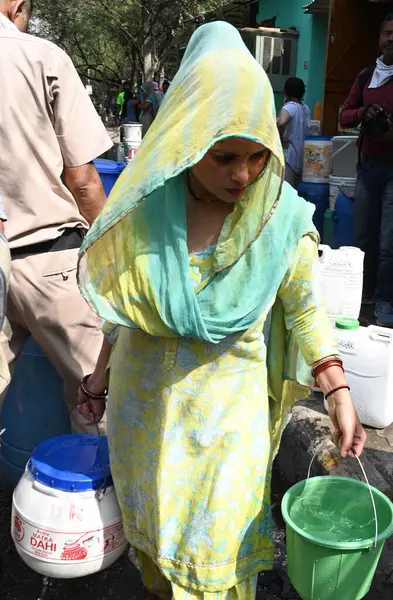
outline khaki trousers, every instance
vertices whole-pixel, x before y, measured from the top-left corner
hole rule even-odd
[[[0,347],[5,355],[12,375],[19,355],[31,333],[64,381],[64,399],[69,409],[73,431],[80,433],[96,433],[96,427],[85,420],[75,408],[79,384],[83,376],[93,371],[102,345],[101,319],[94,314],[80,294],[76,278],[78,250],[74,249],[56,252],[19,257],[12,260],[11,276],[7,310],[7,316],[10,327],[5,326],[0,338]],[[100,430],[106,429],[104,421]],[[1,396],[3,401],[6,393]]]

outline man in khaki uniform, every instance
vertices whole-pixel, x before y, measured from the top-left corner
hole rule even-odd
[[[4,233],[4,224],[6,220],[6,214],[3,202],[0,196],[0,333],[3,329],[5,318],[5,314],[7,302],[7,298],[11,265],[11,260],[8,242]],[[0,345],[0,395],[10,382],[10,373],[7,358],[2,347]]]
[[[49,42],[23,33],[27,29],[31,6],[30,0],[0,0],[0,79],[1,83],[0,112],[0,195],[4,200],[7,216],[5,231],[11,248],[12,266],[7,314],[12,329],[8,338],[2,333],[1,345],[10,366],[19,355],[28,337],[32,334],[64,380],[64,397],[70,409],[75,405],[80,379],[94,369],[102,341],[100,320],[88,307],[79,292],[76,279],[77,257],[85,232],[99,214],[106,200],[105,192],[92,160],[109,149],[112,143],[70,59],[60,48]],[[95,431],[76,410],[71,413],[74,431]]]

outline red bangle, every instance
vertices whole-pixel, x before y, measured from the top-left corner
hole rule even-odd
[[[325,399],[327,399],[333,395],[337,392],[341,390],[346,389],[349,391],[350,391],[350,386],[348,385],[343,385],[329,391],[325,396]]]
[[[314,379],[317,379],[320,374],[330,368],[335,366],[339,367],[344,371],[343,362],[339,359],[332,359],[316,366],[312,371],[312,375]]]

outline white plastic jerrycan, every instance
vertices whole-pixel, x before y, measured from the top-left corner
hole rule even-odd
[[[339,318],[351,318],[358,319],[360,314],[363,285],[364,253],[359,249],[352,247],[342,247],[338,250],[334,250],[325,245],[320,245],[319,249],[320,259],[320,269],[323,295],[326,303],[326,310],[330,319],[334,322]]]
[[[353,319],[341,319],[337,321],[334,331],[338,342],[340,354],[343,360],[347,379],[355,406],[362,424],[377,428],[385,428],[393,423],[393,401],[392,397],[393,383],[393,330],[374,326],[361,327],[358,321]]]

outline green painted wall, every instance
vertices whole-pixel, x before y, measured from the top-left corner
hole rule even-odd
[[[274,16],[278,15],[276,26],[283,29],[288,29],[295,26],[300,33],[299,37],[297,67],[296,76],[302,78],[305,82],[307,89],[305,100],[312,110],[314,105],[318,100],[323,102],[323,94],[328,26],[328,17],[316,17],[304,13],[305,0],[260,0],[258,19],[259,23]],[[276,93],[276,109],[280,109],[283,102],[283,94]],[[305,68],[305,63],[308,63],[308,69]]]

